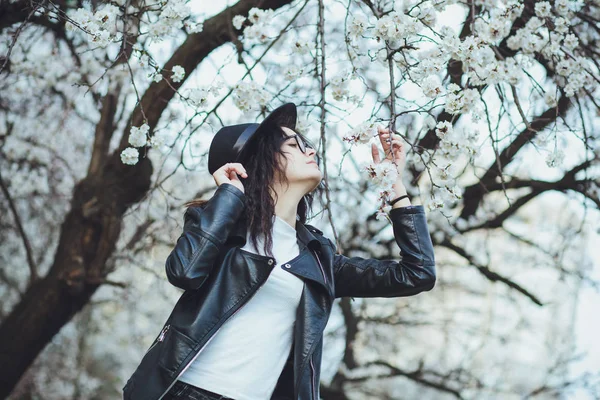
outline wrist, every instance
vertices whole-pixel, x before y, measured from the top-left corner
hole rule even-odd
[[[397,198],[401,196],[407,195],[406,189],[401,179],[400,179],[393,185],[394,197],[390,200],[392,201]],[[392,205],[392,209],[404,207],[412,205],[409,198],[407,197],[397,201]]]

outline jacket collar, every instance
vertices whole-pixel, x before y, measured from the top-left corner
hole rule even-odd
[[[297,220],[296,223],[296,228],[297,236],[300,242],[310,248],[316,249],[320,249],[320,242],[310,229],[305,226],[306,225]],[[239,239],[241,243],[246,244],[247,226],[247,221],[246,214],[242,214],[238,220],[238,222],[235,226],[231,235]]]

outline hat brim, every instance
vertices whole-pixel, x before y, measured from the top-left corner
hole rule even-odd
[[[267,131],[274,126],[282,126],[294,130],[296,129],[297,113],[297,109],[295,103],[285,103],[275,109],[261,122],[252,135],[246,142],[237,159],[239,160],[243,159],[254,138],[264,134]]]

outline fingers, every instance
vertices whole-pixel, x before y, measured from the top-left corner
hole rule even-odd
[[[380,158],[379,151],[375,143],[372,143],[371,146],[371,150],[374,163],[377,164],[380,162]]]
[[[390,142],[388,142],[390,137],[389,128],[384,128],[378,125],[378,136],[382,145],[386,157],[391,154],[390,149]],[[395,153],[399,152],[401,153],[404,148],[404,144],[400,135],[398,134],[392,134],[391,145],[394,149]]]
[[[248,176],[246,172],[246,170],[241,163],[228,163],[223,166],[225,169],[226,174],[230,177],[234,177],[235,175],[236,174],[243,177],[247,177]]]

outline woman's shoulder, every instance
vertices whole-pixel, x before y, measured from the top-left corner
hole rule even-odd
[[[323,232],[317,228],[312,225],[305,223],[304,225],[307,229],[313,233],[317,233],[321,236],[323,236]]]

